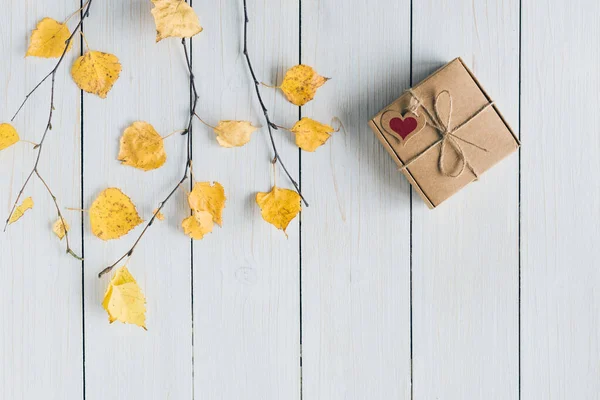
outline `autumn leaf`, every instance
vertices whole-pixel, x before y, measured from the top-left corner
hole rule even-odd
[[[27,210],[28,210],[34,207],[34,203],[31,197],[27,197],[22,203],[21,205],[17,206],[11,215],[9,219],[9,224],[11,224],[15,222],[21,218]]]
[[[13,126],[7,123],[2,123],[0,126],[0,150],[3,150],[18,142],[20,140],[19,136],[17,132]]]
[[[117,320],[123,323],[127,323],[134,324],[146,329],[145,323],[146,317],[146,301],[145,297],[133,276],[130,273],[124,265],[115,274],[109,284],[102,303],[103,308],[107,311],[109,318],[109,322],[112,323]]]
[[[213,129],[216,134],[218,143],[223,147],[231,148],[232,147],[239,147],[244,145],[250,141],[252,133],[258,128],[254,126],[248,121],[232,121],[227,120],[218,122],[220,123]]]
[[[323,85],[329,78],[322,77],[311,67],[303,64],[292,67],[288,70],[280,87],[280,88],[290,102],[298,106],[302,106],[314,98],[317,89]]]
[[[189,38],[201,32],[203,28],[200,25],[198,17],[192,7],[182,0],[152,0],[154,7],[151,11],[154,18],[157,32],[156,42],[169,37]]]
[[[304,117],[289,130],[294,133],[296,137],[296,143],[299,148],[306,151],[313,152],[327,141],[332,136],[329,134],[335,131],[332,127],[309,118]]]
[[[67,25],[59,22],[51,18],[46,17],[40,21],[32,32],[29,45],[26,56],[32,56],[46,58],[57,58],[61,57],[65,49],[66,41],[70,38],[71,34]],[[72,40],[68,46],[67,52],[72,48]]]
[[[121,65],[118,58],[112,54],[95,51],[89,51],[77,59],[72,66],[71,73],[73,79],[80,89],[89,93],[95,94],[104,99],[112,87],[119,77],[121,70]]]
[[[270,193],[260,192],[256,194],[256,202],[261,209],[261,213],[264,220],[285,232],[288,225],[294,219],[301,209],[300,196],[297,192],[287,189],[282,189],[274,185]]]
[[[161,214],[163,213],[157,210],[159,209],[154,209],[153,211],[153,215],[155,215],[155,218],[161,221],[163,221],[165,218],[164,214]]]
[[[117,188],[108,188],[103,191],[95,200],[89,210],[91,228],[94,235],[105,241],[118,238],[126,234],[132,229],[143,222],[130,198]]]
[[[225,206],[226,198],[223,186],[219,182],[214,182],[212,186],[209,182],[196,182],[191,192],[188,196],[188,202],[195,215],[202,215],[201,220],[205,216],[199,212],[205,211],[209,212],[213,221],[220,226],[222,225],[222,213]],[[202,223],[202,220],[197,221]]]
[[[52,231],[54,232],[59,239],[60,240],[62,240],[67,232],[71,229],[69,225],[64,218],[59,217],[55,223],[53,225]],[[63,223],[64,220],[64,225]]]
[[[186,218],[182,221],[182,228],[184,229],[184,233],[194,240],[199,240],[203,238],[205,234],[212,232],[213,226],[214,226],[213,217],[211,213],[207,211],[199,211],[194,213],[194,215]]]
[[[156,169],[164,165],[166,158],[163,139],[156,131],[152,125],[146,122],[138,121],[126,128],[120,140],[120,149],[118,159],[122,164],[131,166],[146,171]]]

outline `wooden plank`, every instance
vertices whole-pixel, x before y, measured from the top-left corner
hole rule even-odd
[[[23,195],[33,197],[35,207],[0,236],[0,399],[56,398],[73,399],[82,397],[83,388],[81,282],[81,263],[65,253],[65,243],[58,240],[50,230],[58,215],[53,202],[40,181],[34,178]],[[0,27],[0,53],[4,56],[0,67],[0,86],[1,122],[8,122],[25,96],[56,64],[57,59],[24,58],[30,35],[39,20],[46,16],[61,20],[76,9],[79,2],[6,2]],[[70,63],[80,53],[77,43],[68,55],[56,77],[55,109],[52,129],[45,142],[39,166],[40,172],[57,197],[60,206],[78,206],[80,199],[80,122],[79,91],[69,77]],[[28,143],[19,143],[0,152],[0,215],[3,225],[19,190],[33,166],[37,154]],[[47,123],[50,104],[50,82],[48,81],[30,99],[13,124],[23,139],[39,142]],[[81,251],[80,215],[65,214],[72,229],[70,239],[72,248]]]
[[[489,399],[517,398],[518,391],[518,158],[515,154],[484,174],[478,182],[471,184],[432,212],[417,196],[413,194],[413,349],[414,397],[421,399],[441,398],[448,399],[482,398]],[[413,10],[413,83],[417,83],[440,66],[457,56],[462,56],[513,127],[517,128],[519,103],[518,85],[519,71],[519,1],[512,0],[501,3],[473,2],[464,0],[456,2],[451,6],[416,1]]]
[[[270,160],[272,156],[266,127],[242,53],[243,8],[241,0],[228,2],[194,2],[205,30],[194,39],[194,67],[200,98],[198,112],[206,122],[215,125],[221,119],[248,120],[264,128],[254,133],[251,142],[240,148],[223,148],[219,146],[211,129],[196,122],[194,133],[194,163],[195,179],[199,181],[218,181],[223,184],[228,198],[222,227],[194,244],[194,394],[197,399],[298,399],[300,394],[299,301],[299,239],[297,218],[287,229],[289,238],[262,220],[254,198],[257,191],[269,191],[273,176]],[[265,2],[249,1],[248,47],[258,79],[273,84],[280,83],[287,68],[298,62],[298,3],[289,1]],[[279,124],[293,123],[299,110],[273,89],[262,87],[264,101],[274,121]],[[277,145],[286,164],[293,176],[298,176],[298,152],[284,132],[275,132]],[[283,187],[291,187],[281,171],[277,168],[277,184]]]
[[[129,249],[142,230],[141,225],[120,240],[104,242],[92,235],[87,216],[85,235],[85,263],[86,385],[87,399],[125,398],[188,399],[192,397],[192,354],[190,242],[180,229],[180,221],[190,212],[183,191],[178,191],[164,209],[166,221],[156,221],[143,238],[128,264],[128,268],[136,278],[147,298],[147,331],[135,326],[116,323],[109,326],[106,312],[101,307],[102,299],[112,273],[99,280],[96,274],[104,267],[111,264]],[[133,200],[144,220],[150,220],[152,212],[181,178],[185,161],[185,137],[177,134],[165,140],[167,162],[161,169],[146,172],[122,165],[117,161],[120,136],[125,128],[137,120],[148,121],[163,136],[186,125],[189,106],[189,80],[182,47],[179,39],[169,39],[156,44],[154,22],[150,12],[151,2],[125,2],[116,0],[94,3],[86,28],[86,37],[92,49],[112,53],[119,57],[123,68],[120,78],[105,100],[89,94],[84,95],[84,178],[84,197],[87,208],[101,191],[109,187],[119,187]]]
[[[302,186],[312,205],[302,213],[303,396],[307,399],[410,399],[410,306],[409,245],[410,225],[409,186],[367,124],[376,113],[399,96],[409,86],[410,56],[410,1],[378,1],[356,2],[351,6],[336,2],[302,1],[302,62],[315,67],[318,72],[332,78],[302,110],[302,115],[327,123],[335,116],[343,121],[346,131],[335,133],[331,139],[314,153],[302,152]]]
[[[549,1],[523,3],[522,38],[522,123],[525,141],[522,156],[522,328],[521,338],[522,398],[597,398],[600,391],[600,331],[598,324],[600,301],[598,294],[600,248],[597,243],[600,233],[600,181],[598,177],[600,144],[597,128],[597,103],[600,80],[597,71],[600,61],[600,30],[598,23],[600,4],[591,1],[583,7]]]

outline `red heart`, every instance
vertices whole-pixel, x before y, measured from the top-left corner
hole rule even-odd
[[[416,119],[411,117],[404,118],[404,120],[398,117],[395,117],[390,120],[389,124],[391,129],[395,132],[404,140],[411,133],[417,128],[418,123]]]

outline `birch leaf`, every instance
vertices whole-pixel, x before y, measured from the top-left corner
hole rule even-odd
[[[213,226],[214,226],[213,217],[211,213],[207,211],[199,211],[194,213],[194,215],[186,218],[182,221],[182,228],[184,229],[184,233],[194,240],[199,240],[203,238],[205,234],[212,232]]]
[[[0,150],[3,150],[18,142],[20,139],[18,134],[15,128],[11,125],[7,123],[2,123],[0,126]]]
[[[166,163],[166,156],[163,138],[159,135],[151,124],[141,121],[136,121],[124,131],[120,141],[120,149],[118,159],[124,165],[128,165],[146,171],[157,169]]]
[[[247,121],[232,121],[227,120],[218,122],[220,123],[213,129],[216,134],[218,143],[223,147],[229,148],[242,146],[249,142],[252,134],[257,128]]]
[[[54,232],[59,239],[60,240],[62,240],[67,232],[71,229],[68,223],[64,219],[64,225],[63,223],[63,219],[59,217],[55,223],[53,225],[52,231]]]
[[[32,56],[46,58],[57,58],[61,57],[65,49],[66,43],[71,34],[67,25],[59,22],[51,18],[46,17],[41,20],[31,34],[30,43],[25,56]],[[67,53],[72,47],[72,40],[68,45]]]
[[[306,151],[313,152],[327,141],[331,137],[331,133],[335,131],[332,127],[309,118],[304,117],[291,128],[291,131],[295,134],[297,146]]]
[[[160,220],[161,221],[165,220],[165,217],[163,213],[159,211],[157,214],[158,209],[154,209],[152,213],[154,214],[152,215],[156,214],[156,219]]]
[[[102,303],[103,308],[107,311],[109,318],[109,322],[112,323],[117,320],[123,323],[128,323],[138,325],[146,330],[145,321],[146,323],[146,299],[135,279],[130,273],[124,265],[115,274],[109,284]]]
[[[256,202],[260,208],[263,219],[277,228],[285,231],[290,222],[295,218],[301,209],[301,198],[297,192],[287,189],[281,189],[274,185],[272,189],[269,193],[261,192],[257,193],[256,198]]]
[[[302,106],[314,98],[317,90],[320,87],[329,79],[321,76],[310,66],[300,64],[289,69],[286,74],[280,88],[290,102],[298,106]]]
[[[136,226],[143,222],[130,198],[117,188],[108,188],[101,193],[92,204],[89,211],[91,228],[94,235],[103,240],[109,240],[119,238],[127,233]]]
[[[222,213],[225,206],[226,198],[223,186],[219,182],[214,182],[212,186],[209,182],[196,182],[191,192],[188,196],[188,202],[195,215],[202,215],[202,219],[204,216],[199,212],[208,211],[212,217],[212,220],[220,226],[222,225]]]
[[[11,224],[15,222],[21,218],[27,210],[33,208],[34,204],[34,203],[31,197],[27,197],[21,204],[22,205],[17,206],[11,215],[9,219],[9,224]]]
[[[89,93],[95,94],[102,98],[106,98],[108,93],[111,89],[119,77],[121,70],[121,65],[118,58],[112,54],[95,51],[88,51],[74,62],[71,71],[72,78],[80,89]]]
[[[200,25],[198,17],[192,7],[182,0],[153,0],[154,7],[151,11],[154,18],[157,32],[156,42],[169,37],[189,38],[201,32],[203,28]]]

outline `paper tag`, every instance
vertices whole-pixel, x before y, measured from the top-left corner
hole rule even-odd
[[[397,111],[392,110],[388,110],[381,115],[380,123],[386,132],[398,139],[401,144],[404,144],[411,138],[421,131],[426,124],[426,120],[424,114],[417,115],[410,111],[403,114]]]

